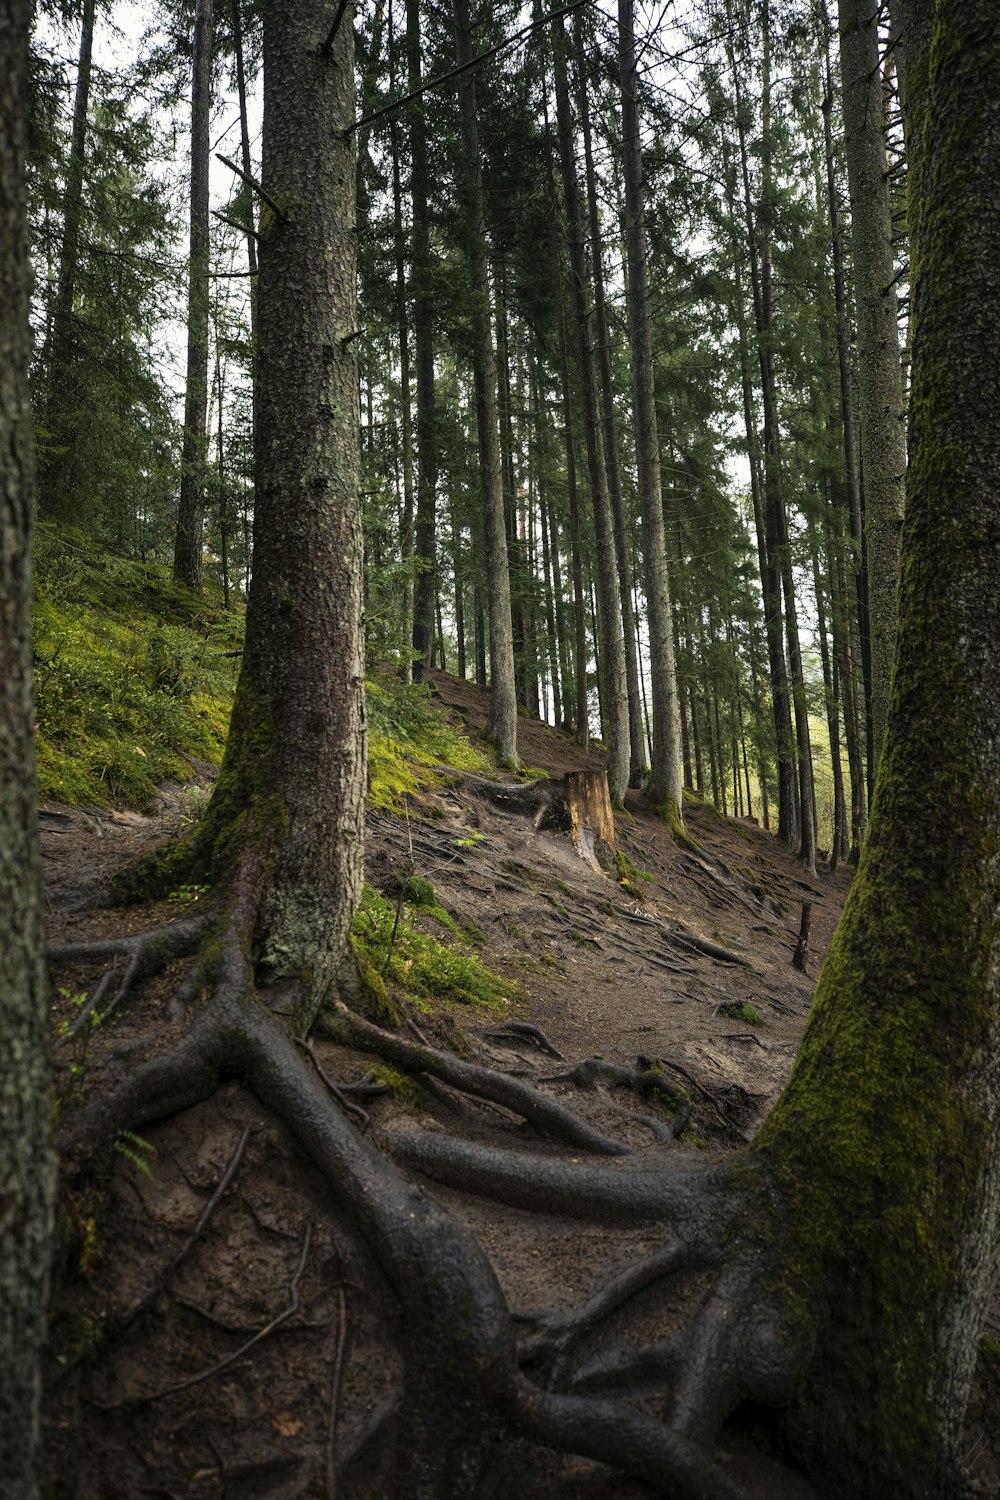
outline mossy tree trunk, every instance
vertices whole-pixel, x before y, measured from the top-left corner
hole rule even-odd
[[[263,185],[283,214],[272,215],[261,237],[258,309],[259,356],[255,432],[256,500],[253,577],[248,607],[246,644],[224,764],[200,834],[218,875],[235,879],[254,910],[252,948],[258,971],[275,981],[295,977],[317,1004],[339,977],[362,884],[366,747],[361,606],[362,544],[358,494],[359,481],[354,224],[354,143],[341,134],[355,112],[351,27],[341,26],[333,59],[323,56],[323,18],[297,11],[289,0],[271,0],[265,11]]]
[[[791,1081],[754,1149],[791,1213],[780,1291],[790,1327],[798,1321],[810,1336],[806,1378],[786,1417],[793,1442],[831,1477],[832,1493],[860,1497],[958,1494],[959,1437],[981,1324],[994,1285],[1000,1218],[1000,701],[996,665],[1000,655],[1000,432],[995,411],[1000,374],[1000,201],[995,188],[1000,135],[1000,47],[991,0],[939,0],[935,13],[924,173],[913,194],[911,232],[917,247],[912,423],[900,595],[900,641],[888,727],[868,835],[854,888],[820,982],[814,1013]]]
[[[34,494],[33,428],[28,386],[31,339],[28,317],[30,280],[24,182],[25,136],[29,117],[28,42],[31,8],[26,0],[2,0],[0,7],[0,51],[7,60],[0,81],[0,786],[0,1029],[4,1058],[0,1076],[0,1494],[33,1500],[37,1492],[39,1359],[46,1332],[46,1304],[54,1180],[42,899],[32,725],[31,546]]]

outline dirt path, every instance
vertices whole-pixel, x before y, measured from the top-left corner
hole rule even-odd
[[[208,1104],[145,1127],[139,1139],[119,1141],[84,1188],[66,1190],[48,1405],[51,1493],[86,1500],[141,1496],[324,1497],[328,1453],[337,1453],[342,1497],[390,1500],[380,1458],[391,1445],[394,1395],[402,1375],[391,1336],[397,1310],[369,1266],[369,1258],[281,1130],[236,1082]],[[749,1136],[786,1078],[811,1000],[812,980],[791,967],[802,899],[814,903],[809,970],[814,975],[846,893],[848,876],[806,878],[791,855],[750,822],[723,821],[701,806],[685,810],[696,849],[681,850],[635,797],[618,823],[619,844],[640,872],[629,889],[577,859],[565,837],[543,832],[457,783],[427,797],[407,818],[369,818],[368,877],[378,887],[402,867],[432,881],[444,907],[482,932],[482,957],[528,996],[510,1015],[530,1016],[562,1057],[547,1055],[530,1037],[502,1034],[502,1018],[448,1006],[420,1024],[437,1039],[456,1036],[477,1060],[530,1077],[593,1125],[632,1148],[624,1170],[737,1145]],[[426,1187],[471,1228],[490,1256],[511,1304],[528,1317],[593,1294],[612,1271],[656,1249],[664,1233],[659,1225],[605,1226],[509,1208],[428,1183]],[[189,815],[198,790],[169,786],[153,816],[42,809],[51,939],[59,942],[173,921],[203,897],[189,888],[153,911],[115,911],[101,905],[114,870]],[[367,1103],[376,1137],[415,1126],[547,1157],[554,1149],[502,1110],[428,1081],[402,1097],[391,1095]],[[486,1495],[621,1500],[650,1493],[642,1486],[523,1443],[503,1447]],[[630,1068],[640,1054],[663,1059],[666,1076],[687,1092],[692,1118],[676,1142],[655,1105],[621,1089],[580,1090],[570,1081],[545,1082],[587,1057]],[[802,1500],[807,1488],[733,1434],[725,1460],[761,1500]],[[171,1023],[167,1001],[179,975],[169,971],[129,1003],[114,1032],[116,1043]],[[521,723],[525,761],[556,775],[597,763],[541,725]],[[73,1024],[73,996],[92,990],[102,972],[94,966],[61,974],[57,1022]],[[362,1078],[371,1060],[333,1045],[317,1044],[319,1062],[337,1080]],[[438,677],[441,696],[474,732],[484,709],[481,693]],[[59,1088],[72,1093],[88,1066],[80,1044],[56,1039]],[[698,1289],[695,1277],[671,1312],[653,1297],[634,1305],[646,1319],[674,1318]],[[218,1202],[212,1200],[229,1167],[233,1174]],[[727,1006],[753,1007],[733,1019]]]

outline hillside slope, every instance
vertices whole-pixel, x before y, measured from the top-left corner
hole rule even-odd
[[[369,885],[358,933],[397,993],[404,1040],[414,1037],[528,1083],[631,1152],[615,1170],[638,1173],[665,1160],[699,1162],[746,1140],[784,1083],[808,1012],[813,980],[791,966],[803,899],[813,904],[809,973],[814,976],[850,882],[845,873],[808,878],[791,854],[749,821],[724,820],[702,805],[685,805],[691,847],[680,847],[634,793],[616,821],[620,871],[612,876],[579,860],[567,838],[485,796],[476,780],[458,770],[368,816]],[[373,1269],[366,1247],[273,1120],[235,1079],[210,1103],[145,1127],[64,1192],[62,1261],[55,1310],[48,1417],[51,1494],[85,1500],[144,1495],[288,1497],[326,1496],[329,1455],[335,1454],[340,1500],[386,1500],[401,1380],[392,1330],[404,1316]],[[476,1235],[526,1328],[595,1293],[608,1277],[664,1244],[664,1226],[642,1220],[627,1227],[547,1203],[532,1181],[548,1161],[581,1158],[495,1103],[459,1092],[443,1079],[319,1040],[313,1053],[328,1080],[369,1082],[357,1120],[385,1148],[404,1159],[412,1141],[471,1142],[502,1160],[516,1147],[524,1179],[512,1197],[535,1199],[531,1210],[425,1180],[426,1189]],[[103,902],[113,872],[176,824],[193,791],[174,783],[151,814],[46,806],[42,819],[53,940],[146,929],[181,917],[209,893],[185,888],[154,909],[109,909]],[[642,1484],[519,1440],[498,1450],[489,1495],[557,1500],[628,1500],[652,1493]],[[104,970],[97,962],[58,970],[56,1072],[64,1099],[86,1083],[90,1027],[69,1034]],[[810,1489],[734,1425],[719,1448],[722,1462],[756,1500],[808,1500]],[[696,1271],[640,1294],[620,1316],[619,1335],[679,1328],[701,1285]],[[139,990],[108,1024],[120,1049],[173,1024],[177,966]],[[555,778],[600,762],[542,724],[520,721],[523,758]],[[475,735],[485,715],[484,693],[437,673],[432,684],[458,735]],[[497,978],[480,989],[432,983],[473,962]],[[983,1484],[994,1483],[993,1451],[985,1427],[975,1429]],[[629,1072],[645,1085],[620,1087]]]

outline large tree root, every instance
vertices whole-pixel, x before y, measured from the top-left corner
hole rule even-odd
[[[333,1012],[325,1012],[318,1028],[327,1034],[377,1055],[409,1072],[426,1073],[468,1094],[489,1100],[512,1111],[543,1132],[574,1147],[606,1155],[628,1155],[629,1148],[606,1137],[523,1080],[464,1061],[453,1054],[410,1042],[367,1021],[339,1003]]]
[[[390,1492],[400,1500],[474,1500],[498,1433],[519,1433],[537,1443],[596,1460],[680,1500],[742,1500],[741,1493],[710,1452],[719,1423],[745,1396],[780,1400],[787,1395],[790,1366],[763,1310],[747,1321],[744,1309],[764,1306],[753,1258],[728,1268],[696,1318],[682,1358],[670,1340],[660,1340],[656,1358],[617,1356],[618,1384],[627,1389],[636,1376],[664,1384],[672,1415],[665,1424],[616,1399],[582,1393],[589,1384],[615,1385],[614,1359],[574,1367],[579,1348],[627,1313],[633,1297],[665,1295],[674,1272],[710,1265],[735,1213],[736,1196],[724,1165],[653,1173],[489,1151],[416,1131],[394,1131],[389,1137],[397,1159],[435,1177],[525,1206],[617,1222],[670,1221],[673,1238],[662,1250],[621,1273],[576,1310],[543,1320],[518,1352],[514,1321],[491,1265],[473,1236],[352,1125],[299,1041],[256,993],[242,923],[230,914],[212,974],[213,990],[187,1019],[186,1029],[129,1065],[126,1076],[104,1080],[66,1125],[74,1149],[208,1097],[225,1077],[238,1077],[285,1128],[325,1184],[332,1202],[360,1235],[400,1310],[395,1333],[406,1371],[399,1398],[399,1440]],[[577,1149],[621,1151],[532,1089],[429,1048],[412,1045],[337,1008],[340,1033],[399,1064],[498,1102]],[[563,1391],[545,1390],[521,1368],[526,1358]]]

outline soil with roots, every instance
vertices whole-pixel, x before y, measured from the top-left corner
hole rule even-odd
[[[428,879],[455,920],[479,928],[481,957],[511,984],[501,1011],[436,1003],[388,1036],[342,1017],[286,1061],[302,1100],[334,1098],[336,1116],[400,1166],[421,1191],[387,1213],[460,1226],[486,1254],[514,1320],[527,1384],[463,1406],[462,1330],[444,1329],[407,1304],[405,1275],[374,1251],[370,1226],[331,1192],[331,1152],[253,1083],[253,1069],[236,1062],[193,1106],[156,1110],[94,1151],[71,1141],[62,1188],[46,1401],[48,1493],[63,1500],[194,1497],[392,1500],[409,1448],[419,1449],[430,1423],[419,1402],[453,1404],[458,1446],[462,1421],[479,1421],[491,1448],[475,1493],[498,1500],[623,1500],[672,1492],[611,1452],[647,1442],[696,1312],[709,1304],[721,1267],[704,1230],[675,1240],[646,1188],[666,1168],[682,1183],[708,1180],[752,1134],[785,1083],[808,1012],[816,973],[849,887],[849,871],[807,876],[791,854],[750,819],[724,819],[699,804],[684,809],[693,844],[682,848],[633,793],[616,824],[624,878],[584,864],[570,843],[458,778],[411,803],[407,817],[368,817],[368,880],[393,891],[401,873]],[[42,808],[53,979],[56,1078],[63,1120],[99,1109],[101,1092],[153,1038],[165,1045],[183,1028],[185,989],[212,893],[185,887],[154,908],[110,908],[107,894],[113,873],[196,813],[202,784],[164,787],[160,806],[146,815]],[[720,1430],[700,1492],[697,1462],[675,1492],[806,1500],[816,1492],[768,1448],[759,1410],[745,1402]],[[977,1380],[969,1422],[969,1469],[980,1494],[1000,1494],[1000,1423],[987,1370]],[[520,722],[523,759],[555,776],[600,763],[542,725]],[[485,696],[470,685],[434,674],[439,694],[473,735],[485,721]],[[637,1427],[600,1445],[584,1430],[607,1419],[600,1395],[626,1387]],[[803,901],[813,904],[806,974],[792,966]],[[577,1204],[561,1188],[561,1163],[583,1167]],[[486,1162],[492,1196],[476,1190]],[[142,934],[173,933],[149,949]],[[85,1016],[97,994],[100,1026]]]

